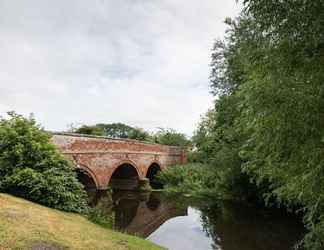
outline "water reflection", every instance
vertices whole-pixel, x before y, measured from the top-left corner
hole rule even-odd
[[[217,208],[215,206],[202,208],[201,211],[202,224],[208,236],[212,238],[214,243],[212,249],[235,250],[285,250],[292,249],[298,241],[303,237],[304,229],[300,220],[294,216],[283,211],[271,209],[257,208],[253,206],[238,204],[227,203],[222,205]]]
[[[213,244],[213,239],[207,236],[202,225],[200,217],[201,213],[197,210],[190,207],[188,209],[188,216],[183,216],[174,218],[170,220],[165,223],[148,237],[147,239],[157,244],[168,248],[169,249],[182,249],[189,250],[210,249]]]
[[[168,220],[174,217],[187,215],[187,206],[179,206],[171,202],[165,202],[159,193],[146,193],[127,191],[114,191],[112,196],[104,192],[98,193],[92,196],[90,204],[101,210],[104,209],[105,213],[108,216],[114,215],[113,229],[146,238],[148,236]]]
[[[92,198],[91,203],[109,216],[113,215],[115,229],[121,231],[140,236],[167,248],[173,250],[181,249],[192,250],[208,249],[215,250],[286,250],[291,249],[302,236],[303,230],[302,224],[295,217],[282,212],[246,206],[231,204],[224,204],[216,206],[208,206],[205,201],[193,202],[189,200],[179,200],[180,197],[168,199],[159,193],[141,193],[121,191],[115,192],[110,196],[105,193],[96,193]]]

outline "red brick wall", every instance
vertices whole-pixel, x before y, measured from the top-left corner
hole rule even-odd
[[[72,161],[77,168],[81,168],[89,174],[94,180],[98,189],[106,189],[113,173],[118,167],[124,163],[128,163],[135,167],[138,173],[140,179],[145,178],[148,169],[152,163],[156,163],[160,166],[162,170],[174,164],[182,164],[186,162],[187,158],[186,150],[180,147],[169,146],[142,142],[134,140],[122,139],[112,139],[103,137],[76,135],[78,134],[54,133],[51,140],[66,157]]]

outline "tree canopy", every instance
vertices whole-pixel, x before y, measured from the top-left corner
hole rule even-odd
[[[175,130],[170,128],[166,129],[161,127],[156,133],[150,133],[141,128],[135,127],[130,126],[122,123],[115,123],[107,124],[101,123],[94,125],[83,125],[80,127],[72,130],[72,132],[76,133],[94,135],[105,136],[113,138],[118,138],[133,139],[142,141],[146,141],[166,145],[181,146],[185,147],[191,145],[190,139],[188,139],[186,135]]]
[[[153,133],[153,138],[154,142],[161,144],[167,145],[178,146],[187,147],[191,145],[191,141],[187,138],[185,134],[177,132],[176,130],[172,129],[166,129],[160,128],[159,131],[154,134]]]
[[[40,128],[33,118],[25,118],[10,111],[7,118],[0,118],[0,192],[5,192],[31,200],[47,206],[67,211],[80,212],[84,212],[87,207],[86,198],[86,194],[81,183],[78,182],[73,166],[58,152],[54,145],[50,143],[50,135]]]
[[[98,123],[100,124],[92,125],[83,125],[80,127],[72,130],[72,132],[83,134],[96,135],[101,136],[105,136],[113,138],[123,138],[134,139],[138,140],[149,141],[151,138],[149,133],[140,128],[134,127],[121,123],[112,123],[108,124],[102,123]]]
[[[225,41],[215,41],[212,53],[211,72],[211,86],[215,99],[215,105],[203,118],[192,140],[202,160],[208,163],[221,173],[222,185],[227,191],[247,198],[253,196],[266,202],[293,208],[302,207],[305,223],[310,232],[305,236],[304,246],[308,249],[324,249],[324,162],[323,150],[324,134],[323,112],[324,108],[324,70],[324,22],[323,1],[319,0],[245,0],[243,13],[236,20],[226,19],[229,27]]]

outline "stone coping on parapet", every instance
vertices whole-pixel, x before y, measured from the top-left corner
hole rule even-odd
[[[134,139],[120,138],[115,138],[104,136],[93,135],[74,133],[64,132],[46,131],[47,132],[53,135],[69,136],[74,137],[87,138],[102,139],[120,141],[131,142],[140,144],[153,145],[157,145],[165,147],[169,147],[171,148],[187,150],[187,147],[177,146],[168,145],[160,144],[152,142],[142,141]]]

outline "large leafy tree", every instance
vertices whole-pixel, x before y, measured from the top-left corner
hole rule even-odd
[[[202,119],[193,137],[193,142],[197,150],[196,151],[201,161],[208,163],[220,176],[218,192],[223,192],[235,199],[255,199],[260,200],[264,188],[257,188],[255,184],[250,182],[250,177],[242,168],[244,162],[240,155],[241,148],[247,139],[245,128],[242,122],[241,117],[244,112],[243,98],[240,93],[242,87],[245,83],[248,77],[248,60],[255,55],[248,53],[255,44],[255,36],[254,23],[247,16],[243,15],[236,20],[225,19],[229,27],[225,41],[215,41],[212,53],[211,72],[211,84],[212,92],[215,96],[215,103],[213,108]]]
[[[255,177],[258,182],[265,180],[271,180],[272,195],[277,201],[286,205],[294,205],[303,206],[305,214],[304,218],[310,232],[306,237],[305,244],[308,249],[324,249],[324,157],[323,153],[324,123],[323,111],[324,107],[324,74],[323,70],[324,60],[324,16],[323,12],[324,2],[320,0],[296,0],[274,1],[251,0],[245,1],[246,11],[262,32],[262,36],[258,41],[254,54],[258,55],[250,60],[249,79],[242,88],[241,95],[244,99],[243,104],[247,107],[242,119],[245,123],[245,128],[249,128],[249,140],[241,150],[241,155],[246,161],[244,169]]]
[[[87,208],[86,199],[86,194],[81,183],[78,182],[75,172],[71,163],[64,159],[64,158],[50,142],[50,135],[41,129],[33,118],[25,118],[12,112],[8,114],[8,118],[0,118],[0,191],[10,193],[39,203],[47,206],[67,211],[82,212]]]
[[[324,157],[323,153],[324,123],[324,70],[324,15],[322,11],[324,2],[320,0],[245,0],[245,9],[241,17],[234,21],[226,20],[230,27],[224,43],[216,42],[212,57],[212,88],[216,98],[216,102],[213,116],[208,115],[208,119],[213,119],[206,128],[204,120],[197,131],[197,138],[205,137],[207,143],[201,143],[197,150],[205,151],[210,162],[218,163],[231,174],[236,172],[239,179],[224,179],[225,186],[229,183],[236,185],[245,174],[258,185],[267,201],[273,201],[282,205],[303,208],[305,222],[310,232],[305,238],[305,248],[315,250],[324,249]]]

